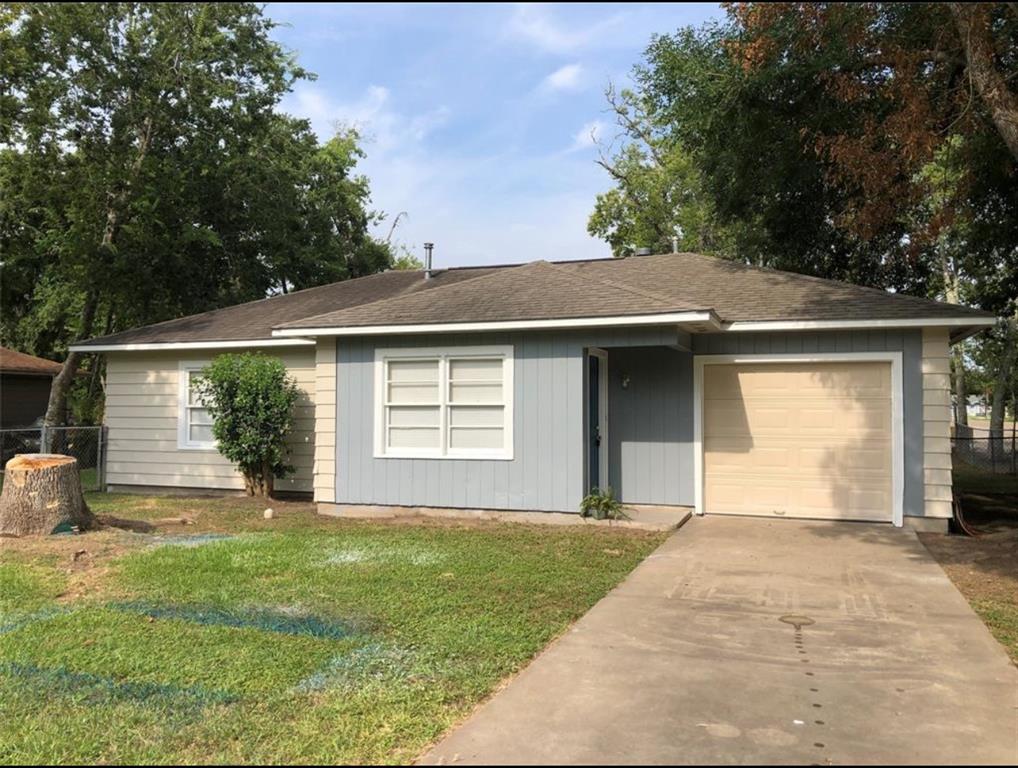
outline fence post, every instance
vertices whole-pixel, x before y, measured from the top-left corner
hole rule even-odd
[[[107,427],[104,425],[99,426],[97,456],[97,490],[100,492],[106,492],[106,469],[105,462],[107,431]]]

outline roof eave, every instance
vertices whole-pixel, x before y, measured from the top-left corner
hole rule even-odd
[[[156,342],[85,344],[69,346],[71,352],[88,353],[132,351],[154,351],[238,349],[268,347],[286,347],[315,345],[315,340],[307,338],[292,337],[281,339],[277,338],[241,340],[202,340],[182,342]]]
[[[721,320],[713,310],[692,311],[597,317],[559,318],[519,320],[355,326],[328,326],[273,329],[273,337],[288,338],[297,337],[383,335],[496,331],[543,330],[608,327],[633,327],[657,325],[701,325],[714,330],[721,330]]]

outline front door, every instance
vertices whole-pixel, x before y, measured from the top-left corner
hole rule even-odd
[[[588,410],[588,490],[596,488],[603,489],[608,486],[607,400],[608,387],[607,353],[602,350],[591,349],[588,354],[587,396]]]

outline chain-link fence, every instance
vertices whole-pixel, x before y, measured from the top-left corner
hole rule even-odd
[[[988,472],[1007,474],[1018,474],[1018,437],[1014,428],[998,431],[956,424],[951,440],[954,459]]]
[[[69,427],[46,427],[0,430],[0,479],[7,461],[17,454],[47,452],[73,456],[78,462],[83,491],[105,491],[105,461],[107,450],[107,429],[103,426],[73,426]]]

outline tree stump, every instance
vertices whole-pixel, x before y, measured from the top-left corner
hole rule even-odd
[[[0,494],[0,535],[17,536],[48,534],[74,526],[83,531],[101,527],[84,501],[77,462],[73,457],[57,454],[18,454],[6,464],[3,488]]]

